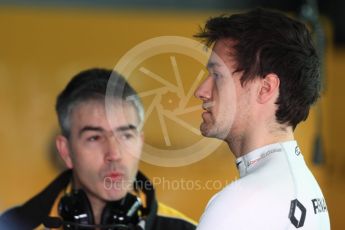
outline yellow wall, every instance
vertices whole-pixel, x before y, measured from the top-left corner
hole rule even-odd
[[[343,133],[345,129],[345,124],[344,120],[345,116],[345,96],[343,88],[345,81],[344,75],[345,71],[345,51],[344,47],[338,47],[330,57],[328,61],[329,71],[328,69],[329,75],[327,81],[325,103],[324,109],[325,117],[326,118],[324,127],[326,150],[328,154],[327,162],[325,172],[324,183],[323,183],[327,198],[327,203],[331,218],[332,229],[342,229],[345,224],[345,220],[343,216],[342,209],[345,204],[345,155],[345,151]]]
[[[0,13],[0,103],[1,107],[0,118],[1,123],[0,130],[0,180],[2,184],[0,191],[0,211],[22,202],[37,193],[58,174],[58,170],[54,168],[49,155],[51,142],[57,130],[57,125],[54,109],[56,95],[66,84],[73,75],[81,70],[95,66],[113,68],[121,57],[130,49],[139,43],[148,39],[164,35],[184,36],[191,38],[201,24],[211,15],[218,15],[218,12],[189,13],[185,12],[160,12],[112,10],[69,9],[1,8]],[[339,229],[343,221],[337,209],[340,202],[345,203],[345,199],[341,196],[345,184],[341,178],[345,171],[341,131],[345,129],[343,120],[345,111],[342,99],[344,95],[341,89],[345,80],[340,76],[344,68],[345,51],[336,51],[334,58],[330,46],[327,55],[329,78],[326,96],[322,102],[325,120],[323,124],[326,141],[327,166],[313,166],[311,162],[312,145],[315,135],[316,116],[313,110],[309,120],[301,125],[297,130],[296,137],[300,144],[306,160],[319,180],[329,205],[333,229]],[[208,157],[191,165],[180,167],[159,167],[142,162],[140,167],[149,177],[169,181],[185,179],[205,183],[209,180],[216,180],[223,186],[236,178],[237,174],[233,162],[234,158],[223,143]],[[209,198],[220,189],[203,190],[168,189],[166,185],[161,184],[156,186],[159,199],[164,202],[178,209],[197,220],[200,216]],[[146,138],[153,143],[157,140],[153,132]],[[153,67],[163,67],[163,57],[161,62],[156,63]],[[200,115],[191,118],[196,122],[200,122]],[[176,135],[181,135],[176,131],[170,131]]]

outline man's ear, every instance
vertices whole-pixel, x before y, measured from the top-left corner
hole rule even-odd
[[[257,100],[260,104],[264,104],[273,98],[275,101],[276,99],[276,98],[279,94],[279,88],[280,82],[279,78],[276,74],[272,73],[271,73],[267,75],[262,79],[261,78],[261,82],[258,95]]]
[[[56,146],[61,158],[62,158],[65,163],[66,167],[70,169],[74,168],[73,167],[72,159],[71,156],[71,152],[69,148],[69,143],[67,138],[61,135],[58,135],[56,138]]]

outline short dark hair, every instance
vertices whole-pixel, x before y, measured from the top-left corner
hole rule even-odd
[[[56,106],[56,110],[61,131],[65,137],[69,138],[70,134],[70,116],[72,109],[80,103],[92,100],[101,100],[105,101],[106,96],[132,103],[137,111],[139,121],[143,123],[144,112],[142,103],[137,93],[125,79],[121,75],[114,71],[106,69],[92,68],[81,72],[74,76],[57,98]],[[111,87],[111,91],[107,91],[107,87]]]
[[[229,16],[225,15],[209,19],[206,23],[205,27],[195,37],[201,38],[208,46],[213,44],[220,39],[230,39],[235,41],[234,50],[237,63],[236,72],[244,71],[240,81],[243,84],[257,77],[263,78],[270,73],[274,73],[279,76],[280,81],[279,96],[276,102],[278,106],[276,113],[276,118],[279,123],[286,124],[295,128],[299,122],[304,121],[308,117],[310,106],[315,103],[320,95],[321,86],[320,71],[320,62],[315,48],[312,43],[312,37],[305,25],[298,21],[288,17],[281,13],[264,9],[255,9],[245,13],[235,14]]]

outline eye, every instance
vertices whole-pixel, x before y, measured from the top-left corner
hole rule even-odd
[[[119,140],[126,141],[130,141],[135,140],[135,139],[137,136],[137,132],[136,132],[132,130],[128,130],[118,133],[118,136]]]
[[[97,135],[93,135],[95,136],[88,137],[87,140],[89,142],[95,142],[100,140],[101,138],[101,136]]]
[[[134,135],[131,133],[123,133],[122,137],[124,137],[122,138],[128,140],[134,138]]]
[[[212,75],[215,79],[219,79],[221,76],[222,75],[216,72],[215,71]]]
[[[220,73],[213,70],[212,70],[208,73],[210,73],[210,76],[216,80],[220,78],[222,75]]]

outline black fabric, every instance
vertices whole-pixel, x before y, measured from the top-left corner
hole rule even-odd
[[[157,217],[152,219],[154,222],[150,229],[151,230],[162,230],[160,229],[169,230],[175,230],[186,229],[184,230],[191,229],[195,229],[195,226],[190,223],[183,220],[183,219],[169,217],[159,216],[155,216]]]
[[[38,226],[43,222],[45,217],[49,215],[50,210],[61,190],[67,186],[70,180],[72,172],[69,169],[61,174],[41,192],[25,203],[21,206],[16,207],[11,209],[4,213],[0,217],[0,229],[32,229]]]
[[[54,203],[61,191],[62,191],[67,187],[71,180],[72,170],[67,170],[61,174],[41,192],[22,205],[8,210],[0,216],[0,229],[22,230],[33,229],[41,225],[48,216]],[[158,206],[153,185],[141,172],[138,172],[136,180],[136,187],[146,194],[146,199],[147,207],[143,212],[146,218],[145,230],[173,230],[171,229],[192,230],[196,229],[194,225],[182,219],[158,216],[157,213]]]

